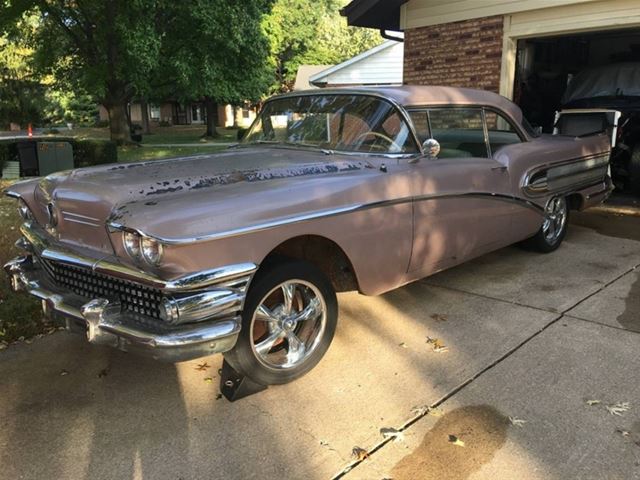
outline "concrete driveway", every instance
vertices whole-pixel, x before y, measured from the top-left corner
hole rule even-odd
[[[108,349],[87,345],[83,339],[63,332],[0,352],[0,478],[143,479],[247,479],[252,478],[325,479],[337,476],[349,479],[515,479],[627,479],[640,478],[640,268],[640,241],[601,234],[590,228],[573,226],[561,250],[545,256],[511,247],[377,298],[350,294],[340,295],[341,315],[336,339],[323,362],[303,379],[233,403],[217,398],[221,356],[175,365],[164,365]],[[355,446],[366,450],[369,456],[360,463],[351,454]]]

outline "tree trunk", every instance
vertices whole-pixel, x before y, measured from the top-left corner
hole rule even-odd
[[[233,128],[237,129],[238,127],[239,129],[239,119],[242,115],[242,107],[239,107],[234,105],[233,108]]]
[[[126,101],[121,102],[105,102],[105,107],[107,108],[109,115],[109,122],[111,139],[120,145],[131,141],[129,123],[127,117]]]
[[[145,98],[143,97],[140,102],[141,106],[142,125],[143,133],[147,135],[151,133],[150,125],[149,110],[149,106]]]
[[[205,97],[206,119],[206,123],[207,127],[205,135],[207,137],[212,137],[214,138],[218,136],[216,128],[218,123],[218,107],[217,103],[213,101],[212,97]]]

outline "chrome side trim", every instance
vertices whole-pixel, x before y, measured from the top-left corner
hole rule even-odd
[[[81,224],[98,228],[102,226],[99,219],[92,217],[87,216],[66,211],[61,211],[62,217],[66,222]]]
[[[602,180],[607,174],[606,170],[610,157],[610,152],[605,152],[571,159],[563,162],[549,163],[539,166],[527,172],[523,179],[521,188],[524,194],[529,197],[536,197],[548,194],[566,193],[592,185]],[[531,180],[542,173],[545,177],[533,181]],[[560,186],[553,187],[560,179]],[[602,177],[598,174],[603,168]],[[580,168],[581,163],[585,164],[584,168]],[[575,182],[569,181],[575,176]]]
[[[250,263],[235,264],[188,274],[169,281],[156,276],[103,257],[99,258],[92,258],[58,244],[53,245],[42,229],[30,222],[25,222],[21,228],[21,232],[34,249],[35,253],[49,260],[85,267],[96,272],[128,280],[137,283],[170,292],[184,292],[201,289],[214,285],[227,282],[242,283],[241,288],[245,288],[254,273],[257,269],[257,265]]]
[[[187,238],[172,238],[156,236],[145,234],[167,245],[177,245],[197,243],[233,237],[258,232],[275,228],[322,218],[330,218],[335,216],[415,202],[452,198],[477,197],[514,202],[525,206],[539,212],[543,212],[543,207],[530,200],[524,198],[490,192],[470,192],[465,193],[437,194],[412,197],[406,197],[363,204],[354,204],[336,208],[311,212],[295,216],[282,218],[270,221],[215,233]],[[111,230],[139,231],[138,230],[113,222],[108,225]]]

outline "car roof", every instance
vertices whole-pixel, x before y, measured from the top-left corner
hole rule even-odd
[[[522,121],[522,113],[519,107],[505,97],[492,92],[467,88],[435,86],[404,85],[406,86],[364,87],[350,87],[328,88],[298,91],[281,95],[277,98],[293,96],[308,95],[337,94],[348,94],[375,95],[387,98],[408,109],[424,106],[443,106],[447,105],[464,106],[477,105],[493,107],[506,113],[519,123]]]

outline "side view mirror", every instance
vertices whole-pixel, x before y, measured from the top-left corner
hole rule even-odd
[[[437,158],[441,148],[439,142],[432,138],[428,138],[430,139],[425,140],[422,145],[425,156],[429,159],[433,159]]]
[[[248,129],[246,128],[239,128],[237,131],[237,140],[240,141],[242,140]]]

